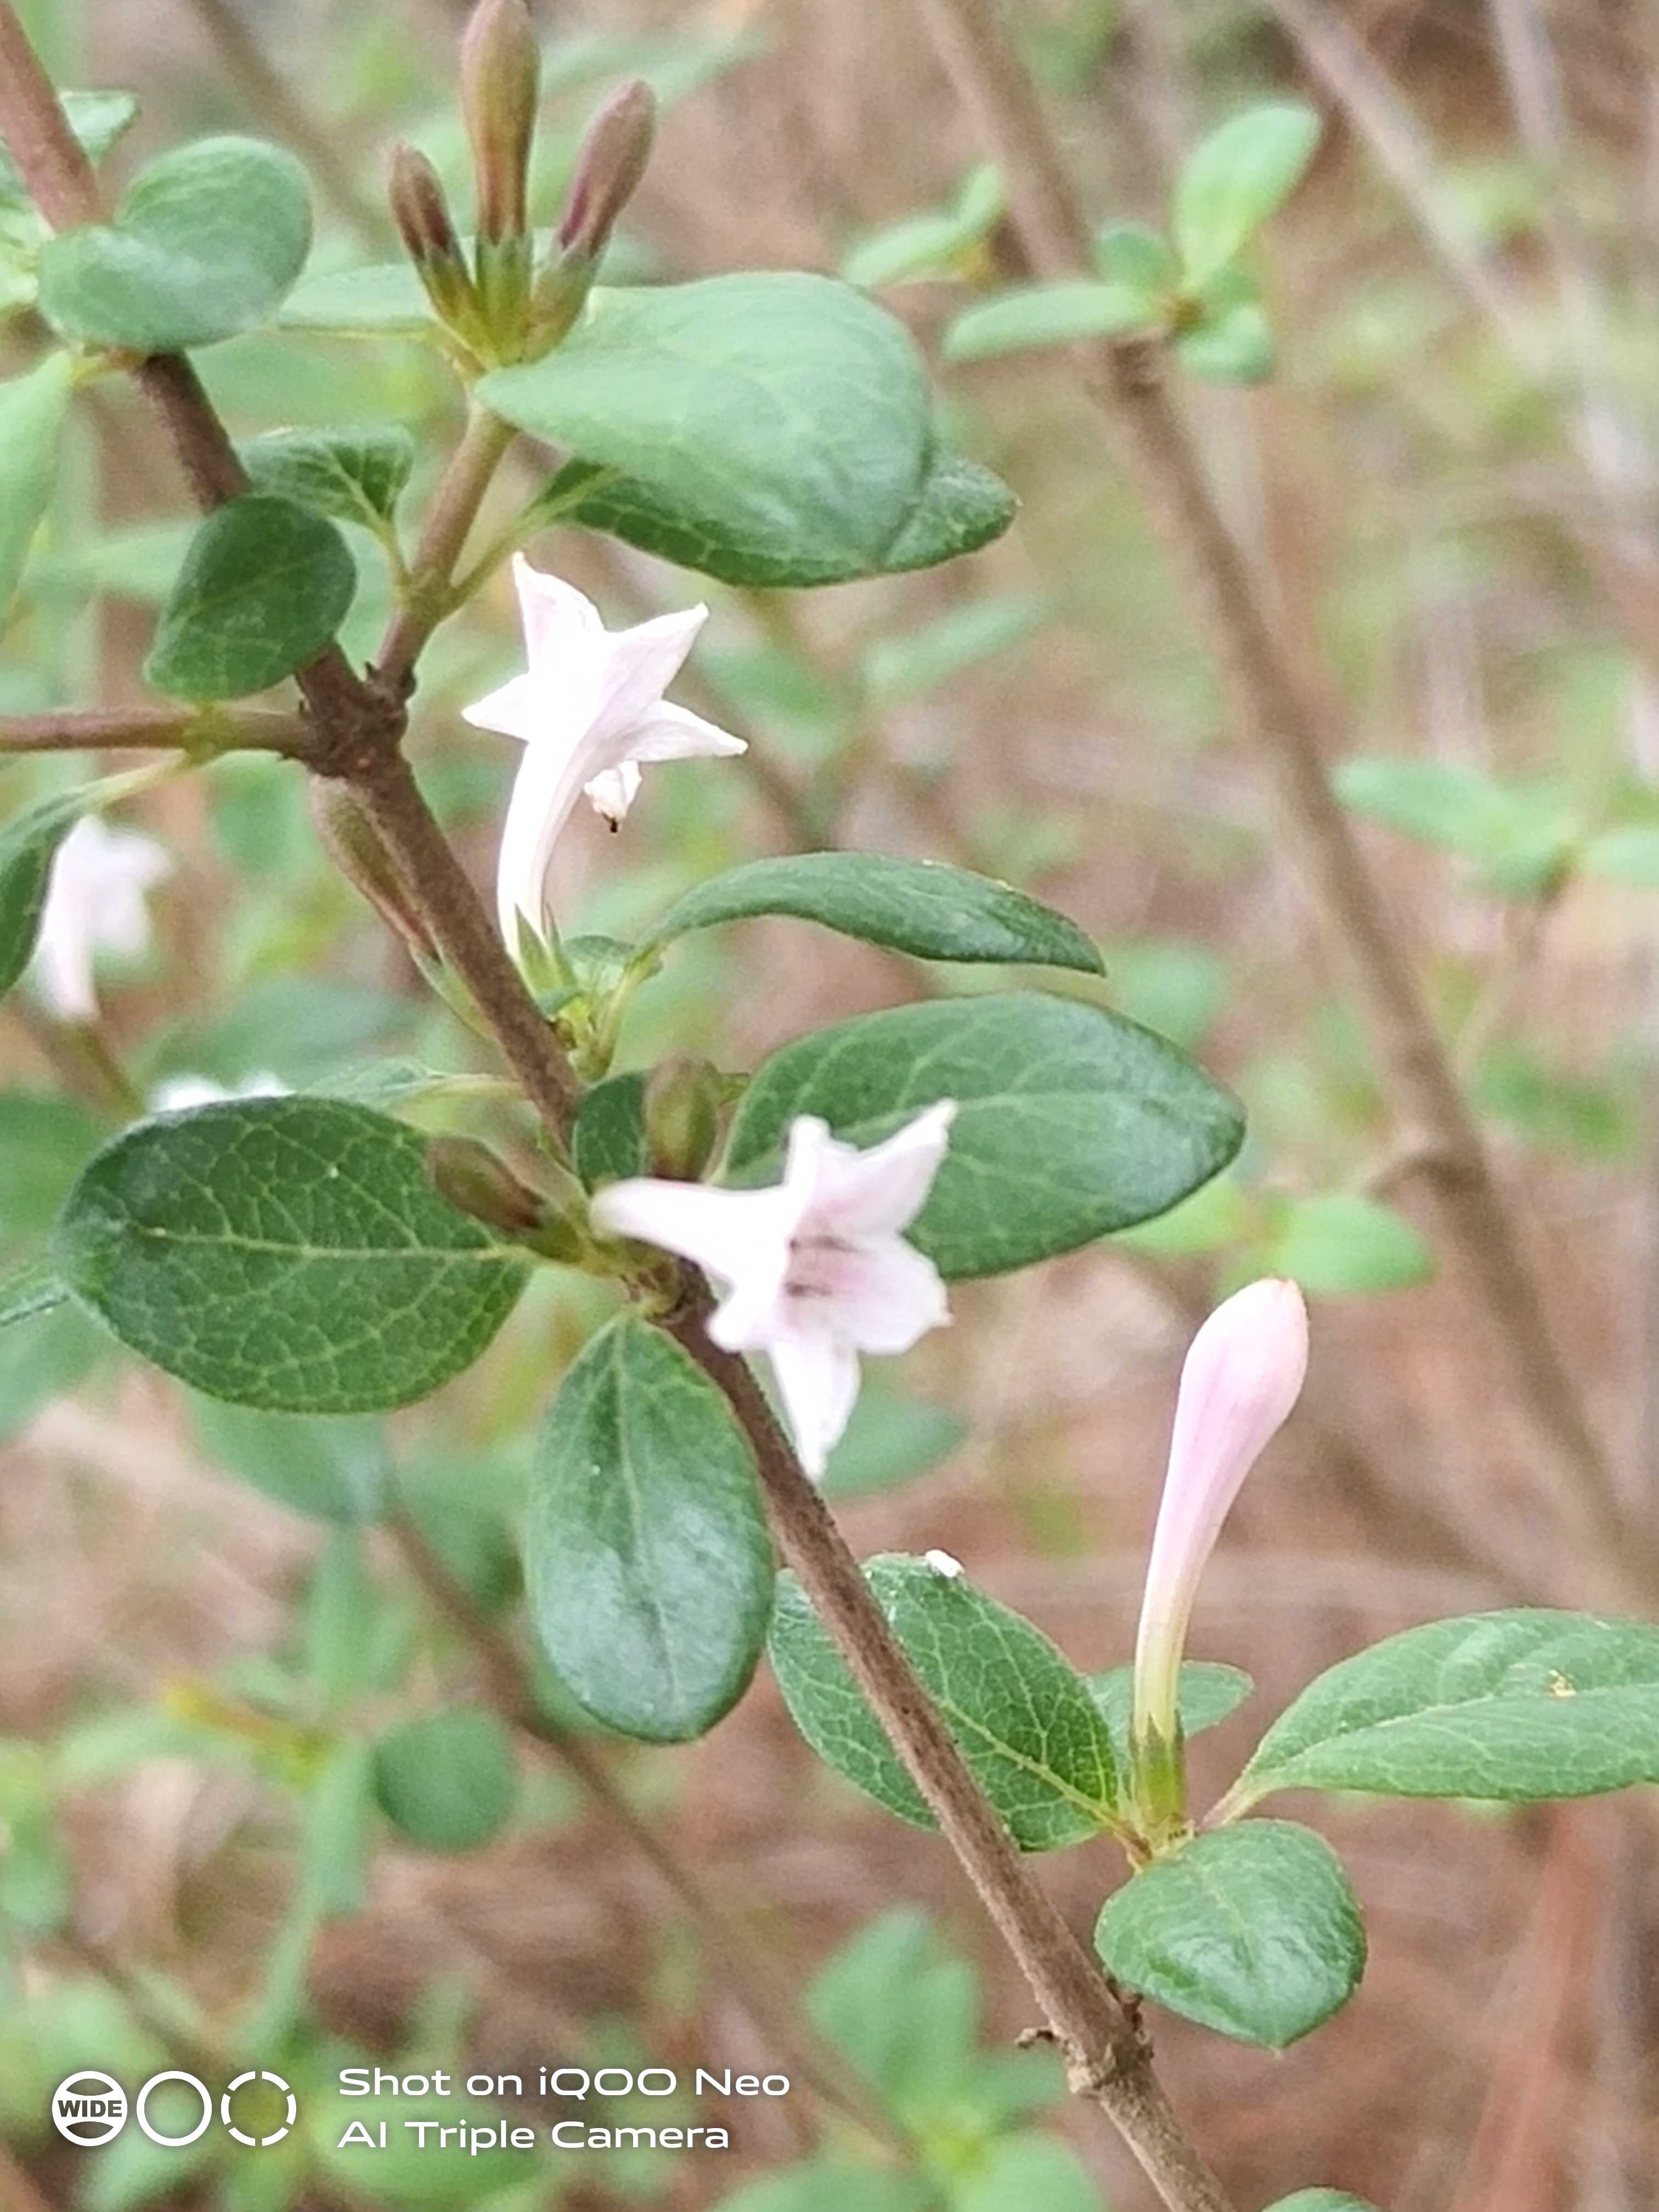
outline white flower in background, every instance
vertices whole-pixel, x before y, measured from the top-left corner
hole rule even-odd
[[[109,828],[95,813],[82,815],[58,847],[54,858],[31,971],[33,986],[50,1014],[64,1022],[92,1022],[98,1014],[94,963],[100,951],[131,958],[145,951],[152,938],[146,896],[171,872],[172,861],[161,845],[140,832]]]
[[[1304,1386],[1309,1356],[1308,1316],[1302,1291],[1293,1281],[1273,1279],[1254,1282],[1223,1303],[1201,1325],[1188,1350],[1180,1383],[1167,1472],[1147,1572],[1134,1662],[1134,1729],[1137,1741],[1176,1741],[1179,1674],[1190,1615],[1201,1575],[1228,1513],[1253,1463],[1290,1413]]]
[[[611,634],[605,629],[598,609],[580,591],[556,577],[537,570],[520,554],[513,563],[529,665],[527,672],[463,711],[471,725],[520,739],[527,748],[512,793],[498,860],[497,902],[502,937],[516,954],[520,916],[538,937],[544,936],[544,880],[555,841],[583,793],[614,828],[625,817],[640,787],[641,765],[696,756],[731,756],[746,750],[744,741],[663,698],[708,617],[703,605]]]
[[[229,1088],[204,1076],[185,1073],[162,1080],[150,1091],[149,1103],[152,1113],[165,1113],[188,1110],[234,1099],[289,1095],[289,1086],[269,1071],[250,1074]]]
[[[902,1237],[921,1210],[943,1158],[956,1105],[949,1100],[935,1103],[884,1142],[864,1152],[835,1139],[823,1120],[802,1115],[791,1125],[782,1182],[750,1192],[654,1178],[624,1181],[603,1190],[592,1201],[592,1219],[603,1231],[658,1244],[704,1267],[725,1293],[709,1322],[710,1337],[728,1351],[763,1351],[769,1358],[802,1463],[816,1479],[846,1426],[859,1390],[859,1353],[899,1353],[950,1318],[945,1287],[933,1264]]]

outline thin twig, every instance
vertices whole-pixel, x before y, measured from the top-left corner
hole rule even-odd
[[[1557,1344],[1512,1218],[1493,1178],[1481,1139],[1385,904],[1325,773],[1326,714],[1308,696],[1245,555],[1220,512],[1200,458],[1165,385],[1158,349],[1148,343],[1097,343],[1078,350],[1090,390],[1119,433],[1121,456],[1189,593],[1194,612],[1221,665],[1235,708],[1274,779],[1282,820],[1322,925],[1345,963],[1370,1031],[1382,1082],[1402,1133],[1422,1145],[1437,1165],[1432,1190],[1443,1236],[1458,1257],[1506,1357],[1512,1399],[1532,1435],[1534,1469],[1565,1527],[1579,1531],[1589,1554],[1585,1594],[1645,1611],[1659,1574],[1659,1552],[1648,1531],[1629,1526],[1612,1473],[1584,1412],[1577,1380]],[[1006,174],[1013,221],[1037,275],[1066,279],[1089,269],[1090,227],[1061,150],[1036,96],[985,0],[920,0],[942,59]]]
[[[395,1506],[385,1522],[409,1571],[483,1666],[489,1701],[503,1718],[546,1747],[644,1858],[702,1935],[707,1953],[757,2027],[820,2100],[909,2162],[916,2146],[799,2017],[787,1990],[751,1945],[744,1929],[664,1844],[654,1825],[637,1811],[598,1752],[580,1736],[550,1720],[536,1701],[526,1667],[514,1644],[477,1606],[405,1510]]]
[[[307,726],[298,715],[253,709],[221,710],[209,719],[195,710],[135,708],[0,717],[0,753],[23,754],[77,750],[221,749],[264,750],[302,758],[309,735]]]

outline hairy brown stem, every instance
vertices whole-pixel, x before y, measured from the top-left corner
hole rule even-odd
[[[405,1511],[397,1507],[386,1524],[410,1572],[483,1667],[489,1700],[502,1718],[545,1747],[645,1859],[702,1936],[709,1954],[753,2021],[817,2096],[908,2161],[915,2153],[909,2138],[866,2092],[835,2053],[799,2022],[790,1996],[724,1907],[664,1844],[653,1823],[637,1811],[597,1750],[584,1739],[549,1719],[536,1701],[524,1662],[510,1639],[484,1614]]]
[[[1024,1973],[1066,2059],[1073,2089],[1097,2101],[1127,2142],[1170,2212],[1231,2212],[1224,2194],[1164,2100],[1133,2013],[1073,1935],[1007,1837],[865,1584],[855,1561],[744,1363],[717,1350],[702,1329],[708,1297],[700,1282],[683,1304],[677,1325],[680,1339],[730,1399],[755,1447],[770,1514],[781,1546]],[[469,989],[555,1141],[563,1144],[581,1091],[566,1056],[493,928],[398,750],[403,730],[401,653],[413,649],[392,636],[379,682],[362,684],[333,647],[300,679],[317,735],[313,765],[346,780],[417,898],[437,944]],[[64,183],[66,125],[9,3],[0,0],[0,132],[43,206],[48,187],[69,221],[86,220],[89,204]],[[204,506],[237,494],[242,476],[223,429],[188,363],[170,356],[140,368]],[[458,555],[494,466],[483,459],[504,427],[476,418],[467,441],[477,463],[453,461],[416,564],[438,567],[446,547]]]
[[[1512,1398],[1533,1438],[1534,1469],[1565,1526],[1580,1532],[1591,1554],[1586,1595],[1647,1610],[1659,1566],[1651,1538],[1629,1525],[1609,1464],[1588,1421],[1577,1382],[1555,1340],[1514,1222],[1493,1177],[1482,1141],[1379,890],[1325,774],[1326,717],[1307,694],[1245,555],[1220,511],[1194,443],[1167,389],[1157,346],[1101,343],[1078,349],[1090,389],[1119,433],[1118,447],[1224,675],[1231,702],[1276,785],[1281,822],[1325,931],[1344,963],[1370,1036],[1382,1082],[1399,1126],[1434,1164],[1430,1184],[1443,1236],[1456,1255],[1507,1359]],[[1090,268],[1090,226],[1063,155],[1036,94],[998,26],[991,0],[919,0],[941,58],[1006,176],[1013,221],[1035,275],[1068,278]]]

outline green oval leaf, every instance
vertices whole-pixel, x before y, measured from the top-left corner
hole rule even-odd
[[[964,362],[1024,349],[1066,344],[1092,338],[1117,338],[1136,331],[1156,327],[1164,313],[1159,298],[1124,282],[1075,279],[1028,287],[966,308],[950,324],[943,344],[946,361]]]
[[[1341,1862],[1322,1838],[1293,1823],[1255,1820],[1200,1835],[1177,1854],[1141,1870],[1105,1902],[1096,1929],[1096,1948],[1114,1976],[1176,2013],[1237,2039],[1281,2050],[1319,2025],[1348,2000],[1363,1975],[1367,1946],[1358,1909]]]
[[[1243,1114],[1231,1096],[1162,1039],[1113,1013],[1079,1002],[1014,992],[900,1007],[836,1024],[784,1048],[758,1069],[740,1105],[728,1140],[724,1179],[749,1185],[775,1176],[788,1125],[799,1114],[821,1115],[842,1139],[868,1147],[942,1097],[959,1102],[948,1152],[911,1237],[950,1279],[996,1273],[1031,1263],[1162,1212],[1223,1168],[1243,1140]]]
[[[46,319],[74,341],[150,354],[210,344],[268,320],[300,274],[310,246],[310,191],[303,168],[286,152],[252,139],[227,137],[199,141],[168,153],[145,168],[125,193],[111,223],[64,232],[46,242],[40,260],[40,307]]]
[[[413,1719],[386,1733],[374,1747],[374,1792],[383,1810],[404,1836],[428,1850],[459,1853],[489,1842],[510,1820],[518,1796],[518,1773],[512,1740],[504,1724],[493,1712],[479,1708],[459,1707]]]
[[[761,273],[646,289],[599,289],[568,339],[541,361],[495,372],[479,385],[482,400],[518,427],[620,472],[582,501],[581,517],[655,553],[739,584],[809,585],[881,572],[921,498],[933,459],[928,394],[920,360],[904,328],[858,291],[828,278],[801,273]]]
[[[343,1413],[379,1410],[422,1396],[472,1362],[489,1344],[524,1286],[526,1258],[444,1202],[426,1179],[422,1136],[367,1109],[325,1100],[279,1097],[231,1103],[138,1123],[94,1157],[71,1191],[53,1233],[52,1259],[70,1291],[135,1352],[210,1395],[278,1412]]]
[[[1255,296],[1231,297],[1206,308],[1199,320],[1176,335],[1174,347],[1183,368],[1200,380],[1225,386],[1253,386],[1267,380],[1276,367],[1276,349],[1272,328],[1261,301]]]
[[[1100,1832],[1112,1820],[1117,1780],[1109,1735],[1084,1680],[1036,1626],[985,1595],[963,1577],[943,1572],[923,1559],[894,1554],[872,1559],[863,1569],[870,1589],[951,1729],[971,1771],[1022,1850],[1036,1851],[1078,1843]],[[780,1577],[768,1653],[786,1701],[802,1736],[827,1764],[890,1810],[919,1826],[933,1826],[933,1815],[860,1694],[794,1577]]]
[[[1294,190],[1312,160],[1322,127],[1316,110],[1299,101],[1271,101],[1254,106],[1235,115],[1201,141],[1184,163],[1176,182],[1171,210],[1174,237],[1188,283],[1199,284],[1234,258]]]
[[[202,702],[239,698],[265,690],[313,659],[331,641],[349,608],[356,589],[356,567],[336,526],[285,499],[255,494],[228,503],[210,516],[196,534],[162,614],[144,668],[145,679],[155,690]]]
[[[1368,1294],[1407,1287],[1427,1281],[1434,1273],[1433,1251],[1414,1225],[1394,1207],[1356,1192],[1331,1192],[1292,1200],[1277,1235],[1261,1255],[1262,1272],[1291,1278],[1314,1296],[1335,1297]]]
[[[21,580],[35,534],[47,510],[55,482],[58,449],[72,389],[73,365],[68,354],[55,351],[27,374],[0,386],[0,627]]]
[[[677,902],[652,933],[649,942],[658,945],[690,932],[745,917],[780,914],[817,922],[851,937],[932,960],[1048,964],[1099,974],[1102,963],[1095,944],[1073,922],[1012,887],[947,864],[859,853],[826,852],[750,861],[704,882]]]
[[[622,1733],[653,1741],[685,1741],[708,1732],[744,1692],[763,1646],[772,1595],[773,1558],[750,1446],[721,1393],[672,1339],[639,1319],[624,1316],[599,1334],[570,1367],[538,1437],[526,1534],[526,1569],[531,1613],[558,1677],[588,1712]]]
[[[1234,1801],[1243,1805],[1290,1786],[1358,1790],[1389,1795],[1523,1802],[1583,1796],[1659,1779],[1659,1626],[1546,1609],[1516,1609],[1434,1622],[1391,1637],[1336,1666],[1310,1685],[1265,1735],[1235,1790]]]
[[[312,513],[333,520],[356,523],[382,535],[392,522],[397,503],[412,473],[416,452],[412,434],[398,425],[334,428],[277,430],[244,442],[238,447],[240,456],[254,491],[284,499]]]
[[[444,336],[416,270],[408,260],[308,273],[296,283],[282,307],[276,320],[281,327],[339,336],[375,338],[404,337],[437,341]]]

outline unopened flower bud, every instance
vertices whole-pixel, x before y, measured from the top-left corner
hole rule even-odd
[[[404,941],[419,961],[436,964],[439,951],[415,901],[385,845],[348,786],[336,780],[312,777],[308,793],[310,811],[319,838],[339,869]]]
[[[621,87],[592,118],[579,150],[565,210],[559,227],[558,242],[562,253],[592,264],[597,262],[621,214],[639,185],[647,166],[654,134],[657,105],[654,92],[642,79],[633,79]]]
[[[540,51],[525,0],[480,0],[464,37],[460,55],[461,104],[473,155],[477,185],[479,236],[491,243],[523,236],[527,228],[527,178],[539,97]]]
[[[523,1182],[506,1163],[481,1141],[464,1136],[440,1136],[427,1143],[424,1163],[427,1176],[441,1197],[458,1210],[515,1237],[531,1237],[544,1226],[549,1211],[546,1198]]]
[[[724,1087],[717,1070],[705,1058],[678,1053],[659,1062],[647,1079],[644,1097],[644,1119],[651,1172],[660,1176],[690,1182],[699,1179],[714,1154],[719,1134],[719,1112]]]
[[[402,143],[393,149],[389,172],[389,200],[400,236],[440,319],[471,343],[478,334],[480,323],[477,297],[441,179],[428,157]]]

